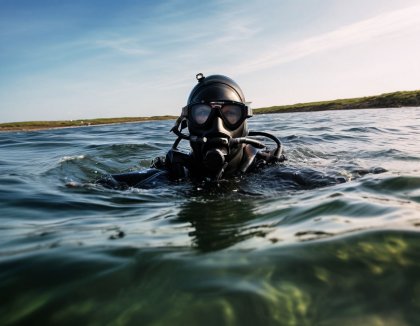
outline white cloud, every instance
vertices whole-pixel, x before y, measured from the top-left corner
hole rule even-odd
[[[117,38],[113,39],[109,39],[97,40],[95,43],[97,46],[110,49],[128,55],[142,56],[151,54],[150,50],[143,48],[138,44],[138,40],[131,38]]]
[[[372,18],[368,19],[342,27],[330,32],[281,46],[272,48],[261,55],[258,55],[252,60],[245,61],[232,68],[237,74],[250,72],[268,68],[293,61],[316,53],[350,46],[362,43],[370,42],[377,38],[396,37],[411,33],[420,33],[420,5],[410,7],[381,14]]]

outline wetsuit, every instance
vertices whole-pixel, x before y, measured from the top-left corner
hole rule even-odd
[[[214,175],[203,169],[202,163],[194,158],[193,153],[187,154],[172,148],[165,157],[158,157],[153,160],[150,168],[138,171],[109,175],[100,179],[98,182],[104,186],[114,188],[124,189],[130,187],[146,188],[152,186],[157,182],[172,181],[190,181],[196,183],[207,180],[215,180]],[[271,165],[277,162],[281,162],[285,160],[283,153],[280,158],[274,159],[270,151],[266,150],[259,150],[250,145],[244,145],[242,159],[238,168],[234,171],[229,171],[219,176],[219,178],[230,178],[248,173],[254,172],[266,166]]]

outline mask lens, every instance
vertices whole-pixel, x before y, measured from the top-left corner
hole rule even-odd
[[[208,119],[210,115],[212,108],[209,106],[205,104],[196,104],[191,107],[191,114],[192,120],[196,123],[200,125],[205,123]]]
[[[234,125],[236,124],[242,119],[243,115],[243,110],[241,106],[233,104],[227,104],[229,105],[224,105],[221,110],[221,112],[224,117],[229,124]]]

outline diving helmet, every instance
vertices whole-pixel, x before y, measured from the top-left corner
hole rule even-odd
[[[201,163],[210,175],[220,175],[223,173],[228,174],[235,171],[241,162],[244,144],[238,144],[232,145],[232,140],[238,138],[248,136],[248,128],[246,119],[252,116],[252,110],[246,105],[244,95],[241,89],[237,83],[228,77],[221,75],[213,75],[206,77],[201,73],[196,76],[198,83],[192,90],[189,96],[187,106],[183,108],[183,115],[186,119],[187,125],[190,135],[189,139],[193,157],[196,162]]]

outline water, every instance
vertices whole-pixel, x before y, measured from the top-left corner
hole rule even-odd
[[[101,187],[94,182],[104,174],[148,168],[151,158],[165,154],[175,137],[168,132],[174,121],[140,123],[0,134],[0,324],[125,325],[420,325],[420,148],[420,108],[403,108],[285,114],[257,116],[250,119],[250,129],[271,132],[282,139],[289,159],[285,165],[270,168],[241,180],[223,182],[219,187],[203,189],[191,184],[164,183],[147,189],[112,190]],[[299,177],[300,182],[290,178],[291,173]]]

